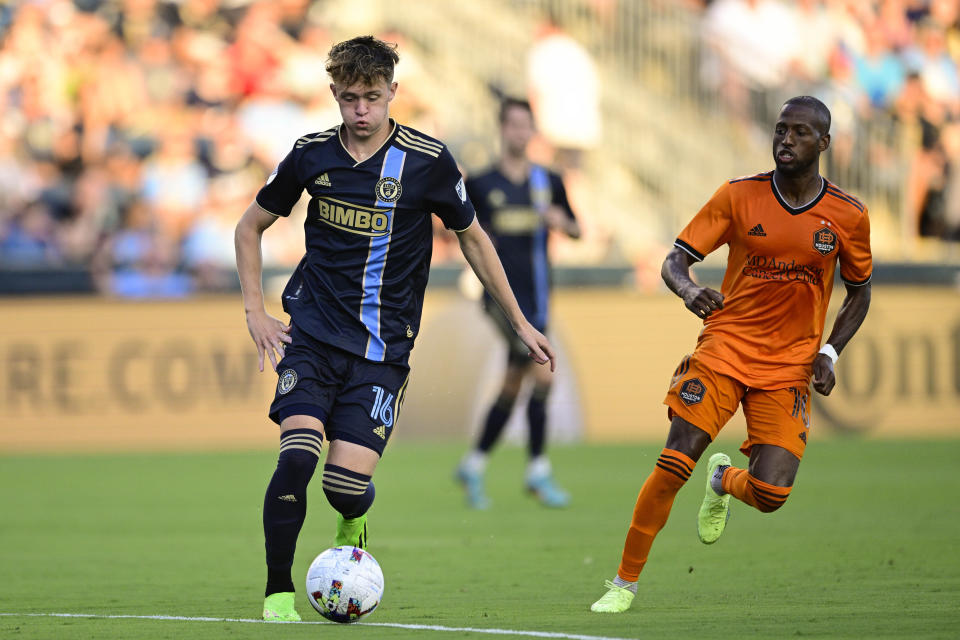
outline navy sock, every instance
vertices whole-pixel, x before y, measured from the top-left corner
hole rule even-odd
[[[313,474],[320,455],[322,444],[322,434],[311,429],[293,429],[282,434],[277,466],[268,486],[264,500],[263,515],[267,571],[268,575],[265,596],[280,592],[294,592],[291,570],[297,539],[305,518],[307,503],[307,486]]]
[[[486,420],[483,431],[476,447],[480,451],[486,453],[492,448],[498,439],[511,413],[515,398],[507,397],[501,395],[491,407]]]
[[[527,409],[527,414],[529,429],[528,452],[531,459],[535,458],[543,454],[545,448],[546,432],[546,398],[547,392],[539,392],[536,388],[530,397]]]
[[[375,497],[375,486],[371,480],[371,476],[358,473],[348,469],[327,463],[324,467],[322,484],[324,492],[331,506],[345,518],[350,519],[362,516],[371,506]]]

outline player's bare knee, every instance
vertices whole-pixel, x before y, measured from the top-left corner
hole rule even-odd
[[[553,372],[551,372],[549,367],[537,365],[535,363],[530,365],[530,370],[536,387],[540,387],[545,388],[548,392],[552,383],[553,377]]]
[[[705,431],[683,419],[678,416],[674,416],[671,422],[671,426],[665,447],[669,449],[682,452],[696,462],[709,445],[711,441],[710,435]]]
[[[533,388],[531,392],[531,397],[536,400],[541,401],[545,401],[549,395],[551,387],[552,386],[548,383],[544,385],[542,384],[536,383]]]
[[[519,384],[515,387],[505,385],[501,390],[495,402],[499,406],[504,409],[509,409],[513,407],[519,393]]]
[[[749,472],[751,476],[765,483],[779,487],[789,487],[793,485],[799,466],[800,460],[795,454],[781,447],[774,445],[757,444],[753,446],[750,453]]]
[[[510,368],[504,378],[503,384],[501,388],[500,397],[510,401],[512,403],[518,395],[522,386],[524,377],[522,370],[517,370]]]

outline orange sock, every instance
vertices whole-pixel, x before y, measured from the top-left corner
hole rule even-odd
[[[722,479],[722,489],[739,500],[765,513],[769,513],[778,509],[785,503],[791,491],[791,487],[780,487],[763,482],[755,478],[745,469],[730,467],[725,472]]]
[[[689,478],[696,463],[683,453],[674,450],[664,449],[657,461],[654,469],[643,485],[639,493],[626,539],[621,562],[617,573],[621,579],[633,582],[637,580],[647,560],[654,538],[666,523],[677,492]]]

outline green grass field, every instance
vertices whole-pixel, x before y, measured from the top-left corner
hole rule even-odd
[[[566,511],[545,511],[519,491],[524,454],[517,448],[504,447],[492,458],[489,476],[494,507],[488,512],[468,512],[450,475],[462,447],[395,442],[376,475],[378,497],[371,512],[371,551],[385,569],[386,598],[367,624],[349,626],[25,616],[53,612],[112,615],[156,615],[250,619],[258,617],[264,576],[260,515],[263,489],[275,463],[275,452],[51,457],[0,457],[0,614],[0,634],[0,638],[404,638],[491,637],[477,632],[372,626],[376,623],[417,624],[627,638],[911,638],[960,638],[960,442],[863,442],[843,439],[811,444],[791,498],[781,511],[766,516],[736,503],[725,536],[710,548],[697,542],[694,516],[702,494],[703,468],[679,495],[671,518],[656,543],[632,610],[623,615],[597,615],[587,610],[615,570],[636,493],[660,450],[649,445],[557,447],[552,453],[559,480],[573,493],[574,505]],[[319,621],[302,592],[303,576],[311,558],[332,543],[334,517],[316,480],[295,566],[299,611],[306,621]]]

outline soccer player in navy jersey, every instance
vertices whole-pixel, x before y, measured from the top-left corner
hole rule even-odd
[[[366,513],[375,497],[372,475],[393,429],[408,381],[408,356],[418,332],[432,249],[431,211],[456,232],[465,257],[488,292],[501,307],[534,361],[554,367],[553,346],[528,322],[517,303],[492,243],[480,226],[453,157],[442,142],[399,124],[389,117],[389,104],[398,89],[393,79],[397,47],[366,35],[336,44],[330,51],[326,66],[343,121],[336,127],[299,138],[236,225],[235,242],[248,329],[258,351],[260,370],[268,358],[279,378],[269,417],[281,426],[278,464],[266,491],[263,511],[267,572],[263,619],[297,621],[291,572],[296,542],[306,514],[306,490],[319,458],[324,437],[330,442],[321,485],[330,504],[339,513],[335,544],[366,546]],[[283,308],[290,316],[289,325],[265,312],[262,288],[261,236],[278,218],[287,216],[306,188],[310,197],[305,225],[306,253],[282,293]]]
[[[547,256],[547,231],[554,229],[574,238],[580,237],[580,228],[569,205],[561,176],[529,161],[526,149],[535,132],[532,110],[528,101],[508,97],[501,102],[499,117],[501,140],[500,157],[496,165],[466,182],[467,192],[477,211],[477,218],[492,238],[512,289],[525,316],[538,331],[545,333],[548,319],[549,267]],[[551,387],[552,371],[542,367],[532,367],[524,343],[513,333],[510,321],[486,292],[483,306],[508,343],[507,367],[498,396],[489,410],[478,440],[457,467],[456,476],[465,488],[468,506],[479,509],[487,508],[490,502],[484,487],[484,474],[489,453],[499,437],[510,415],[525,378],[532,377],[533,386],[526,410],[528,426],[528,463],[525,480],[526,488],[546,506],[563,507],[569,503],[569,495],[556,485],[545,453],[546,429],[546,400]]]

